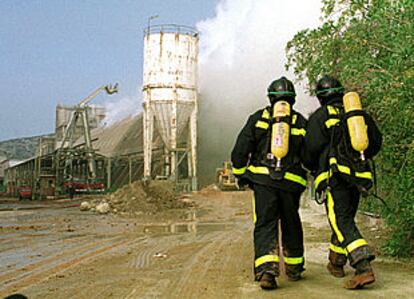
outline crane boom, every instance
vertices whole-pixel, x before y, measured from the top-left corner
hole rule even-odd
[[[109,85],[104,85],[100,87],[93,92],[87,97],[78,104],[78,107],[83,107],[86,105],[93,99],[101,92],[104,90],[108,93],[107,94],[111,95],[117,92],[118,92],[118,84],[113,85],[115,86]]]
[[[106,91],[107,94],[111,95],[118,92],[118,84],[113,85],[104,85],[98,88],[88,96],[79,103],[75,108],[71,115],[68,123],[65,129],[60,149],[61,150],[68,149],[70,152],[73,148],[76,125],[79,119],[81,120],[83,128],[83,133],[85,142],[84,151],[86,158],[88,161],[89,178],[94,179],[96,176],[96,169],[94,155],[94,150],[92,146],[91,136],[89,124],[88,113],[88,108],[87,104],[89,103],[98,95],[103,91]],[[65,165],[72,165],[72,160],[71,155],[68,156]]]

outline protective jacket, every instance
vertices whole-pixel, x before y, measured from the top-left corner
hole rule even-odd
[[[350,144],[349,137],[343,129],[345,125],[344,112],[341,98],[337,98],[329,101],[327,105],[322,106],[310,116],[308,124],[308,131],[305,140],[306,149],[305,150],[303,163],[308,169],[312,171],[315,178],[315,188],[319,192],[326,188],[333,176],[337,175],[352,185],[367,190],[372,186],[373,174],[369,162],[362,163],[357,157],[352,155],[352,149],[346,147],[342,144]],[[367,159],[371,159],[379,152],[382,142],[382,136],[377,126],[372,118],[365,112],[364,117],[367,128],[369,143],[368,149],[364,152]]]
[[[306,186],[306,171],[302,168],[301,159],[303,144],[306,133],[306,119],[299,113],[294,110],[291,111],[290,124],[289,152],[282,160],[282,170],[276,173],[274,167],[270,167],[268,161],[270,150],[270,143],[272,123],[272,108],[269,106],[256,112],[250,116],[247,122],[239,134],[231,155],[233,166],[233,173],[241,179],[252,183],[270,186],[292,192],[302,192]]]

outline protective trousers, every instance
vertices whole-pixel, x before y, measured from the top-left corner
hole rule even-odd
[[[259,280],[264,273],[268,272],[276,276],[279,276],[278,233],[278,221],[281,221],[282,238],[284,258],[288,275],[288,271],[299,273],[303,271],[304,260],[303,233],[300,217],[298,212],[301,193],[293,193],[270,187],[265,185],[253,184],[254,195],[253,204],[254,221],[255,225],[254,230],[254,239],[255,261],[254,269],[255,273],[255,279]]]
[[[359,203],[360,193],[356,187],[350,186],[343,183],[338,183],[328,191],[325,205],[329,221],[332,231],[331,241],[329,253],[329,259],[331,263],[337,266],[344,266],[349,258],[350,265],[354,267],[359,262],[363,260],[372,261],[375,257],[366,240],[362,236],[357,227],[354,218],[355,218]]]

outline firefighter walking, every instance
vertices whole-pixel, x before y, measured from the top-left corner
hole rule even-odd
[[[272,82],[268,88],[268,96],[271,105],[252,114],[238,136],[232,154],[233,172],[237,177],[240,185],[248,184],[254,191],[253,207],[254,219],[254,249],[255,253],[254,268],[255,280],[260,282],[261,289],[275,289],[277,285],[276,278],[279,274],[278,235],[278,220],[281,222],[283,249],[286,268],[286,274],[290,280],[299,280],[304,269],[304,254],[302,225],[298,211],[300,196],[306,186],[306,173],[301,164],[301,150],[306,133],[306,120],[301,114],[292,109],[295,102],[295,91],[292,82],[282,76],[281,78]]]
[[[327,268],[334,277],[345,277],[344,267],[348,259],[350,264],[355,270],[354,276],[343,286],[348,289],[358,289],[375,281],[375,277],[370,263],[375,257],[372,250],[357,228],[354,220],[358,207],[361,192],[365,193],[372,187],[373,175],[368,161],[376,155],[380,149],[382,141],[382,136],[374,121],[366,112],[361,109],[359,99],[356,93],[349,93],[344,96],[344,88],[336,78],[329,76],[324,76],[317,83],[316,94],[321,106],[309,118],[307,133],[305,141],[304,165],[314,173],[316,191],[325,203],[327,214],[332,231]]]

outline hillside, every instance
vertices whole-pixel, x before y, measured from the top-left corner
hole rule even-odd
[[[31,157],[35,154],[38,144],[40,137],[47,136],[51,135],[42,135],[38,136],[12,139],[0,142],[0,155],[3,155],[10,159],[23,160]]]

